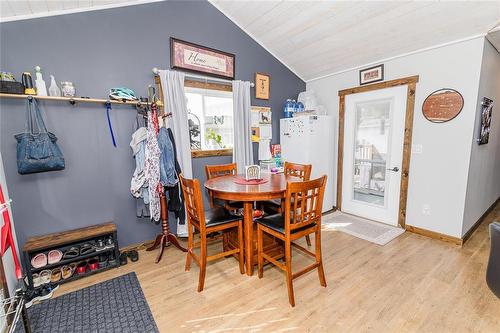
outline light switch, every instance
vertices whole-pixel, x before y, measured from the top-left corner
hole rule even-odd
[[[423,145],[421,144],[413,144],[412,147],[412,154],[421,154],[423,150]]]

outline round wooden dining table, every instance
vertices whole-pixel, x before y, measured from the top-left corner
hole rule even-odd
[[[278,174],[262,173],[260,177],[268,181],[258,185],[246,185],[235,183],[239,179],[244,178],[244,175],[232,176],[223,176],[210,179],[205,182],[205,188],[212,192],[213,196],[222,200],[237,201],[243,202],[245,262],[246,271],[247,275],[253,275],[254,263],[254,253],[255,249],[254,242],[253,213],[253,206],[255,201],[262,201],[285,198],[286,185],[288,181],[296,181],[301,179],[291,176],[286,176],[282,173]]]

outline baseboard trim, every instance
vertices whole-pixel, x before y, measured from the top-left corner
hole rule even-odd
[[[457,245],[462,246],[463,242],[461,238],[455,237],[437,232],[432,231],[425,229],[409,225],[406,225],[405,229],[410,232],[431,238],[436,239]]]
[[[492,211],[500,200],[499,196],[494,202],[481,216],[474,224],[462,237],[462,244],[464,244],[472,235],[481,224],[489,213]]]

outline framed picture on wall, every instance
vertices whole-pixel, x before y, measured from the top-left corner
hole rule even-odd
[[[481,104],[481,124],[479,136],[477,140],[479,145],[486,144],[489,142],[489,138],[491,123],[492,112],[493,104],[493,100],[489,99],[490,98],[483,97]]]
[[[255,75],[255,96],[258,100],[259,99],[269,100],[270,94],[270,76],[266,74],[257,72]]]
[[[362,85],[376,82],[385,80],[384,79],[384,66],[385,65],[381,64],[376,66],[360,70],[359,72],[360,80],[360,85]]]
[[[170,56],[171,68],[191,72],[200,73],[210,76],[233,80],[235,76],[235,55],[233,54],[214,49],[196,44],[184,41],[171,37],[170,40]]]

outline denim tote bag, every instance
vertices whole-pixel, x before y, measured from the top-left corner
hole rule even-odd
[[[63,155],[56,142],[58,138],[52,133],[47,131],[38,105],[36,101],[33,97],[29,97],[27,102],[25,132],[14,136],[17,141],[17,166],[19,174],[26,174],[60,170],[65,169],[65,163]]]

